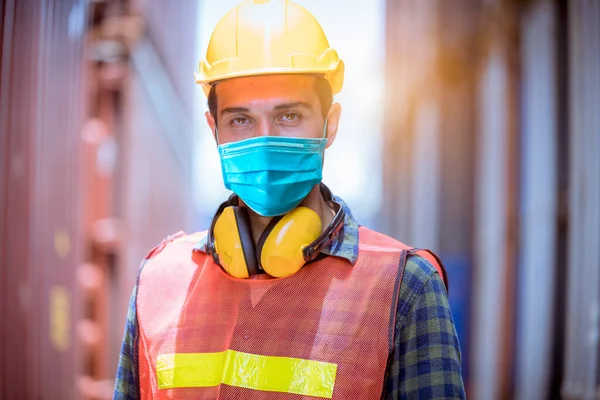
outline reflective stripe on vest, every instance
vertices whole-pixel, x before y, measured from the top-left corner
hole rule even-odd
[[[263,356],[227,350],[219,353],[201,353],[163,354],[158,356],[156,369],[159,389],[194,387],[206,387],[217,386],[221,384],[258,390],[331,398],[334,387],[337,365],[330,363],[286,357]]]
[[[361,227],[359,231],[359,257],[354,267],[345,259],[328,257],[304,267],[296,274],[286,278],[265,280],[244,280],[230,277],[203,252],[191,252],[199,237],[185,236],[174,240],[147,261],[139,274],[137,301],[139,337],[137,350],[141,399],[168,399],[176,398],[194,399],[237,398],[268,399],[296,399],[305,397],[341,399],[373,399],[381,396],[389,353],[392,348],[399,289],[408,247],[391,238]]]

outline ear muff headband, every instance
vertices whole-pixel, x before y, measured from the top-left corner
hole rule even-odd
[[[334,209],[335,215],[331,223],[330,224],[317,239],[303,250],[303,254],[305,262],[313,261],[326,246],[329,245],[338,234],[342,227],[345,219],[345,213],[342,206],[334,200],[327,203]]]
[[[247,272],[249,276],[257,274],[258,272],[257,258],[255,254],[254,245],[248,212],[245,208],[234,206],[233,209],[236,216],[237,230],[240,239],[240,243],[243,250],[246,268]]]
[[[304,259],[306,263],[314,261],[321,251],[332,242],[334,238],[338,235],[344,224],[345,220],[345,213],[341,204],[334,200],[331,190],[324,184],[322,182],[320,186],[321,193],[326,202],[335,212],[335,216],[329,225],[316,240],[303,250]]]
[[[264,268],[260,260],[260,256],[263,248],[266,241],[269,237],[273,230],[283,217],[284,216],[277,216],[273,217],[269,224],[266,226],[257,243],[255,251],[257,260],[259,264],[259,269],[264,270]]]

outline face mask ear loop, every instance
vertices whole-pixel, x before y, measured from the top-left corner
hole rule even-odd
[[[326,140],[325,145],[323,148],[322,154],[321,157],[321,168],[323,168],[324,160],[324,156],[325,150],[327,143],[327,127],[328,121],[326,117],[325,121],[323,133],[323,138]]]
[[[219,140],[218,131],[218,127],[216,127],[215,130],[215,136],[217,144],[218,147],[219,145]]]

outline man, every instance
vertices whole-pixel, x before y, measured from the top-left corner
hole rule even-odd
[[[166,239],[144,259],[131,300],[115,388],[116,399],[161,398],[202,399],[273,399],[332,398],[337,399],[464,398],[459,345],[447,299],[444,270],[432,254],[413,250],[397,241],[359,225],[344,202],[320,182],[324,150],[334,143],[342,110],[332,97],[342,89],[344,67],[335,50],[331,49],[318,22],[308,11],[289,1],[244,1],[218,22],[196,79],[208,96],[209,111],[205,115],[218,147],[225,186],[235,194],[220,206],[208,231],[192,235],[178,234]]]

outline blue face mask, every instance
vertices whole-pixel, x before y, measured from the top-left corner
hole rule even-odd
[[[326,138],[301,138],[270,136],[261,136],[235,142],[219,145],[218,150],[220,155],[223,178],[225,187],[239,196],[247,206],[260,215],[270,217],[285,214],[298,206],[316,184],[320,183],[322,178],[323,154],[327,140]],[[326,131],[325,123],[324,136]]]

